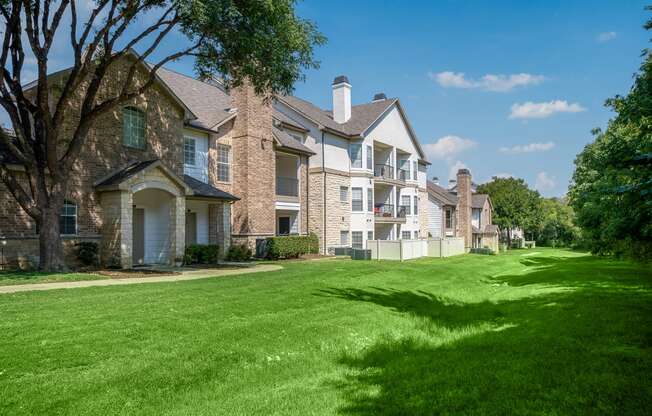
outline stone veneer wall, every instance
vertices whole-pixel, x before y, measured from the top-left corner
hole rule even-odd
[[[419,204],[419,220],[420,230],[419,235],[423,238],[428,238],[428,193],[426,189],[418,188]]]
[[[324,173],[316,170],[310,173],[309,204],[309,210],[310,232],[314,232],[318,236],[320,243],[320,252],[327,255],[329,247],[340,246],[340,231],[350,231],[350,218],[351,212],[350,199],[351,195],[350,188],[350,180],[349,175],[329,172]],[[340,186],[347,186],[349,189],[348,194],[349,198],[347,202],[340,202]],[[324,225],[324,196],[326,201],[326,220]],[[324,179],[326,182],[326,191],[324,195]],[[326,234],[324,237],[324,228]]]
[[[467,251],[472,247],[472,225],[471,220],[472,210],[471,205],[472,199],[471,192],[471,176],[469,171],[465,169],[460,169],[457,174],[457,186],[458,206],[457,206],[459,230],[459,236],[464,237],[465,243],[465,247]]]

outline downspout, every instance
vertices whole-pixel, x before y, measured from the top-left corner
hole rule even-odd
[[[322,226],[323,230],[323,235],[324,255],[328,254],[327,253],[326,246],[326,217],[327,219],[326,210],[326,183],[325,160],[325,153],[324,132],[322,129],[322,135],[321,139],[322,145],[322,162],[323,184],[323,222]]]

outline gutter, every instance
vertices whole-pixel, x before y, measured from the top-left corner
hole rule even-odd
[[[325,159],[325,145],[324,141],[325,135],[324,131],[322,129],[322,135],[321,139],[322,145],[322,162],[323,184],[323,233],[324,255],[328,254],[327,253],[326,248],[326,221],[327,217],[326,212],[326,182]]]

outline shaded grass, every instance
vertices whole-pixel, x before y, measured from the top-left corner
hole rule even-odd
[[[483,414],[647,414],[652,403],[649,369],[652,363],[652,307],[651,272],[633,264],[599,259],[559,250],[537,249],[538,255],[522,256],[522,252],[498,256],[471,255],[446,259],[426,259],[402,263],[350,261],[286,263],[283,271],[185,282],[0,295],[0,414],[156,414],[301,415],[342,414],[356,415]]]

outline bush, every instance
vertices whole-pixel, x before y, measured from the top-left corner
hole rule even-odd
[[[96,265],[98,262],[98,254],[99,250],[98,248],[98,244],[94,242],[79,242],[75,245],[77,248],[77,258],[82,264],[87,266],[92,265]]]
[[[473,248],[469,251],[472,253],[476,254],[493,255],[496,253],[491,249],[487,247],[483,248]]]
[[[213,245],[193,244],[186,247],[184,257],[184,264],[216,264],[218,261],[219,245]]]
[[[240,245],[231,245],[225,257],[226,260],[236,262],[241,262],[250,260],[252,256],[252,251],[247,245],[244,244]]]
[[[295,258],[303,254],[314,253],[318,253],[319,249],[319,242],[317,236],[312,232],[309,236],[289,236],[271,237],[267,239],[267,257],[271,259],[288,258]]]

